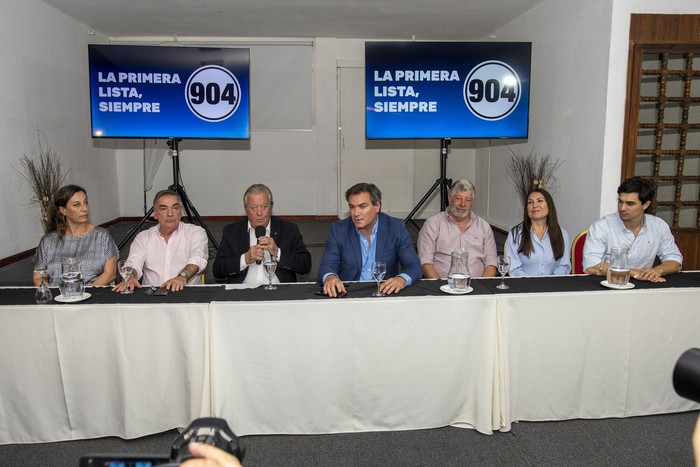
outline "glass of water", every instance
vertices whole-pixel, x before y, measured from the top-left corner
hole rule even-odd
[[[274,290],[277,288],[272,285],[272,279],[275,274],[277,266],[277,260],[272,256],[269,258],[264,260],[263,265],[266,273],[268,277],[268,285],[263,289],[268,290]]]
[[[386,273],[386,264],[383,262],[374,262],[371,267],[372,269],[372,274],[374,279],[377,283],[377,291],[372,294],[372,296],[379,297],[386,295],[380,291],[380,284]]]
[[[35,299],[37,304],[47,304],[51,302],[53,298],[52,293],[47,283],[48,278],[46,269],[40,268],[33,271],[40,276],[40,284],[35,293]]]
[[[504,275],[508,273],[510,264],[510,258],[505,255],[498,255],[498,262],[497,266],[498,270],[501,275],[502,279],[501,283],[495,288],[499,289],[504,290],[509,288],[505,283]]]
[[[133,268],[126,265],[126,260],[120,260],[118,263],[118,268],[120,275],[125,283],[133,276]],[[133,293],[133,291],[127,287],[120,294],[129,294]]]

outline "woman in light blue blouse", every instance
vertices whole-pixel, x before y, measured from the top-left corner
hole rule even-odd
[[[509,233],[506,242],[505,254],[511,258],[509,274],[513,276],[526,276],[559,275],[570,274],[571,266],[569,254],[570,242],[568,232],[559,226],[555,206],[551,196],[545,189],[535,188],[528,194],[524,211],[523,222],[514,227]]]

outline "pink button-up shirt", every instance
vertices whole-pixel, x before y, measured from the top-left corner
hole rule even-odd
[[[127,264],[133,268],[137,279],[143,275],[143,285],[159,285],[176,276],[188,264],[198,265],[200,273],[205,270],[208,258],[208,242],[206,231],[201,227],[191,224],[180,222],[179,226],[170,237],[167,243],[160,233],[159,226],[155,226],[145,231],[139,233],[131,244]],[[199,272],[188,281],[190,285],[201,281]]]
[[[462,232],[457,224],[445,210],[426,220],[419,234],[417,244],[419,257],[421,265],[432,264],[442,278],[447,277],[451,263],[451,252],[463,249],[468,252],[468,264],[470,275],[474,277],[482,277],[487,266],[497,265],[497,251],[492,228],[486,221],[471,212],[470,217],[470,222],[466,229]]]

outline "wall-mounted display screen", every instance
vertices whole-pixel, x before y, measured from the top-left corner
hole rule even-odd
[[[531,43],[513,42],[366,42],[365,48],[366,92],[366,139],[483,138],[528,138],[530,87]]]
[[[244,48],[213,48],[112,45],[88,45],[92,136],[102,138],[181,138],[212,139],[250,139],[249,84],[250,52]]]

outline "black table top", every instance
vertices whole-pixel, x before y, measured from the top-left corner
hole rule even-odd
[[[85,291],[91,295],[88,299],[71,304],[97,305],[108,304],[146,304],[169,303],[210,303],[215,295],[223,286],[219,285],[202,287],[203,286],[187,287],[184,291],[171,293],[165,296],[150,296],[145,294],[147,287],[137,289],[131,294],[121,294],[111,291],[111,287],[86,287]],[[35,304],[34,294],[36,287],[22,287],[20,288],[0,288],[0,305],[26,305]],[[51,290],[54,298],[60,295],[59,289],[52,286]],[[51,305],[68,305],[52,300]]]
[[[335,300],[319,294],[321,287],[315,283],[303,283],[301,284],[276,284],[277,290],[264,290],[263,286],[252,289],[234,289],[226,290],[223,285],[193,286],[166,296],[149,296],[144,293],[146,288],[138,289],[132,294],[124,295],[112,292],[110,287],[90,287],[85,290],[92,295],[89,299],[77,303],[87,305],[115,304],[206,303],[216,301],[265,301],[288,300]],[[500,290],[495,287],[500,283],[501,278],[481,278],[472,280],[471,285],[473,292],[464,296],[543,292],[572,292],[605,291],[612,293],[620,292],[603,287],[600,283],[604,278],[600,276],[570,275],[565,276],[530,277],[526,278],[506,278],[507,290]],[[659,289],[700,287],[700,271],[692,271],[666,276],[667,282],[655,283],[631,280],[636,289]],[[19,287],[17,288],[0,288],[0,305],[35,305],[34,287]],[[396,295],[402,297],[437,296],[447,296],[439,288],[448,282],[444,280],[421,280]],[[346,299],[369,297],[376,289],[376,282],[354,282],[346,284],[348,294]],[[55,298],[60,293],[57,288],[51,288]],[[53,305],[63,305],[53,300]],[[392,299],[392,295],[382,299]]]
[[[510,289],[502,290],[495,288],[501,282],[501,278],[479,278],[471,281],[472,292],[467,296],[495,294],[546,292],[575,292],[598,291],[620,292],[603,286],[599,283],[605,279],[601,276],[569,275],[563,276],[505,278],[505,282]],[[216,294],[213,301],[247,301],[270,300],[300,300],[305,299],[338,300],[316,294],[322,290],[318,284],[277,284],[277,290],[263,290],[262,286],[256,289],[230,290],[221,289]],[[636,289],[666,289],[674,287],[700,287],[700,272],[686,272],[668,276],[666,282],[656,283],[631,280]],[[447,280],[422,280],[396,294],[401,297],[442,296],[447,295],[440,290],[440,286],[447,284]],[[376,289],[376,283],[370,282],[345,284],[348,294],[345,299],[369,297]]]

